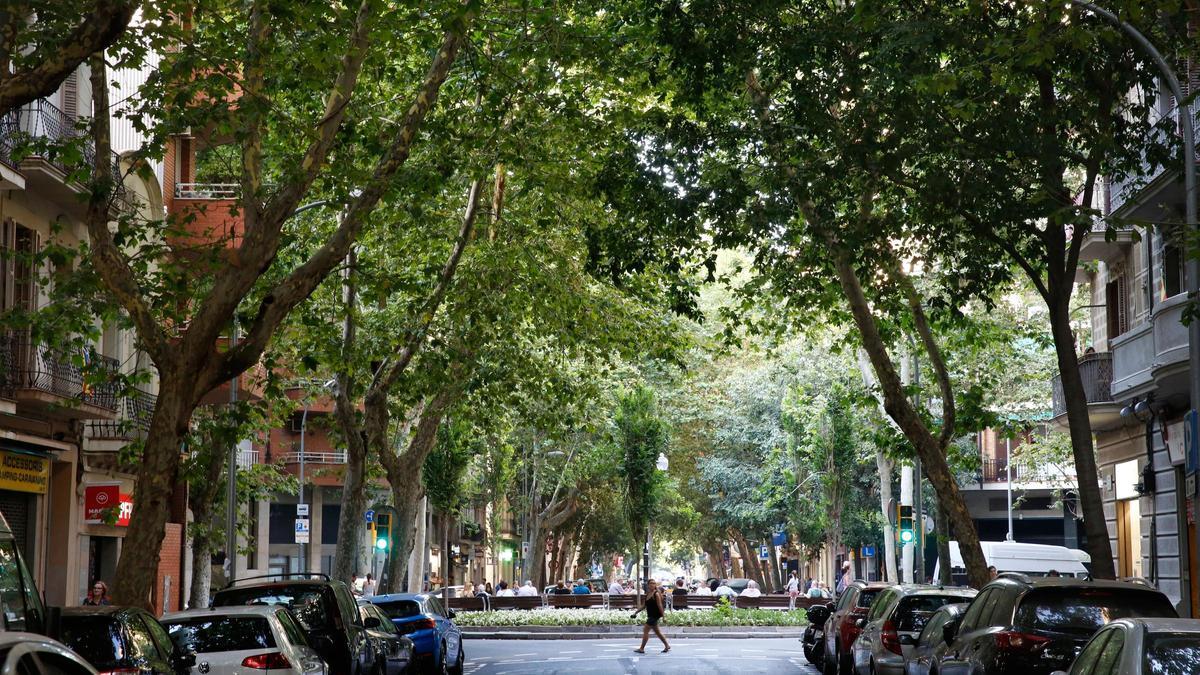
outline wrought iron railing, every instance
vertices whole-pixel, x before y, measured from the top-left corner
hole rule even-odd
[[[79,142],[82,155],[82,162],[67,162],[70,153],[51,150],[43,150],[36,144],[30,145],[30,156],[40,158],[69,177],[82,168],[90,171],[95,164],[95,144],[89,139],[84,138],[85,132],[75,126],[75,119],[45,99],[40,99],[4,116],[0,121],[0,159],[15,166],[14,156],[17,148],[23,141],[33,139],[47,140],[50,148],[72,142]],[[111,151],[109,160],[116,187],[114,198],[119,208],[126,211],[133,208],[133,197],[125,188],[120,179],[122,173],[119,155]]]
[[[1112,402],[1111,386],[1113,378],[1113,369],[1112,354],[1108,352],[1098,352],[1084,355],[1079,359],[1079,371],[1082,379],[1086,402],[1090,404]],[[1066,399],[1063,388],[1061,376],[1056,374],[1052,380],[1052,408],[1054,417],[1058,417],[1066,414]]]
[[[1141,165],[1137,170],[1119,178],[1105,177],[1109,193],[1109,212],[1118,211],[1125,203],[1135,198],[1139,192],[1161,174],[1166,169],[1161,166],[1152,166],[1148,157],[1142,156]],[[1160,127],[1156,127],[1151,132],[1155,141],[1164,145],[1169,144],[1168,133],[1180,133],[1181,126],[1179,110],[1176,106],[1163,117],[1172,119],[1175,123],[1171,131],[1166,131]],[[1193,126],[1200,126],[1200,107],[1193,107]]]
[[[96,354],[92,349],[76,354],[33,342],[27,332],[9,332],[3,336],[0,361],[5,361],[5,388],[12,393],[18,390],[34,390],[117,412],[117,388],[114,377],[119,369],[119,363],[114,359]]]
[[[984,457],[981,461],[981,482],[1004,482],[1008,480],[1007,461],[994,458]],[[1011,479],[1016,482],[1025,475],[1020,464],[1013,464],[1011,471]]]
[[[345,464],[347,461],[347,454],[345,451],[323,452],[306,451],[303,453],[304,463],[329,464]],[[284,454],[283,458],[285,463],[290,464],[298,464],[301,460],[301,453],[297,451]]]
[[[177,183],[175,187],[175,197],[182,199],[235,199],[239,195],[240,185],[232,183]]]
[[[156,404],[156,395],[135,389],[132,393],[123,394],[118,400],[119,419],[111,420],[92,420],[87,423],[87,436],[92,439],[131,440],[144,437],[148,431]]]

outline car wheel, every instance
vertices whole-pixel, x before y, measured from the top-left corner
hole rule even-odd
[[[439,661],[437,665],[436,672],[440,675],[446,675],[449,673],[446,662],[447,648],[446,643],[443,642],[441,645]]]
[[[463,675],[465,663],[465,655],[460,641],[458,653],[454,666],[448,670],[451,675]]]

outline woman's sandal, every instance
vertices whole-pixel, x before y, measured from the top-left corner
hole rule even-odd
[[[640,654],[645,654],[645,650],[643,649],[635,649],[634,652]]]
[[[662,650],[662,653],[667,653],[671,651],[671,648],[668,646]]]

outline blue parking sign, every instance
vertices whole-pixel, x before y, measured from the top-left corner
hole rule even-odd
[[[368,523],[373,523],[374,519],[375,511],[373,510],[365,510],[365,521]]]

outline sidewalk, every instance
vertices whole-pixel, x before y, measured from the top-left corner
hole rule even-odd
[[[462,627],[463,638],[476,639],[546,640],[623,639],[641,638],[642,630],[641,625],[599,625],[595,626],[519,626],[497,627]],[[801,638],[806,627],[801,626],[742,626],[708,627],[672,626],[663,624],[659,627],[668,638],[710,638],[733,639],[768,638]]]

